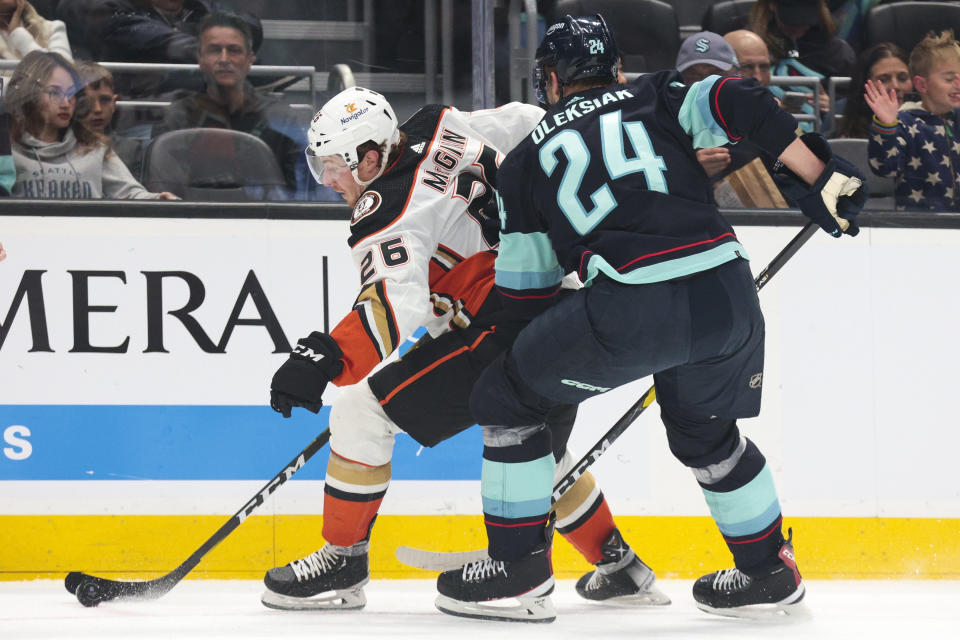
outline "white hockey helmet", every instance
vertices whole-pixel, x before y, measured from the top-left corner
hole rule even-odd
[[[395,113],[385,97],[374,91],[360,87],[351,87],[331,98],[314,117],[308,131],[308,145],[305,151],[308,165],[315,180],[322,184],[324,165],[322,157],[338,156],[342,159],[358,184],[365,186],[381,175],[385,169],[392,146],[398,142],[400,134]],[[357,154],[357,147],[369,141],[384,145],[385,152],[381,154],[381,164],[377,175],[371,180],[361,181],[357,172],[360,159]]]

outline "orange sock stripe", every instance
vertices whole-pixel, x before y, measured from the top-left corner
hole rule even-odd
[[[382,502],[382,497],[371,501],[357,502],[336,497],[325,492],[324,499],[323,526],[322,535],[327,542],[341,546],[350,546],[363,540],[368,532],[371,522],[377,514],[379,507]]]
[[[564,537],[586,560],[592,564],[599,562],[602,558],[602,545],[609,537],[615,526],[610,510],[605,499],[601,496],[599,505],[593,513],[581,523],[577,523],[572,527],[560,532]]]

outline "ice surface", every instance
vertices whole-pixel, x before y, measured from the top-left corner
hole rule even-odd
[[[711,616],[696,610],[690,595],[691,580],[663,580],[658,584],[674,600],[671,606],[652,609],[612,607],[585,602],[575,594],[572,581],[560,581],[553,597],[559,616],[554,624],[525,624],[466,620],[443,615],[434,609],[434,581],[375,580],[366,587],[368,603],[364,610],[352,612],[284,612],[265,609],[260,603],[261,582],[191,580],[183,582],[157,601],[107,602],[94,609],[85,609],[64,589],[61,581],[0,582],[0,638],[15,640],[40,638],[83,639],[184,640],[230,638],[314,638],[385,639],[424,638],[451,639],[481,638],[490,640],[493,634],[515,638],[648,638],[732,640],[798,638],[889,638],[919,640],[960,637],[960,581],[808,581],[807,605],[812,617],[793,623],[752,622]]]

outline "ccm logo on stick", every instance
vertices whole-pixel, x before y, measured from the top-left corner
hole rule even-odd
[[[3,455],[10,460],[23,460],[29,458],[32,454],[32,446],[30,442],[24,438],[31,436],[30,430],[26,426],[20,425],[13,425],[6,428],[3,433],[3,440],[5,444],[11,445],[3,448]]]
[[[605,392],[610,390],[610,387],[605,387],[597,386],[586,383],[576,381],[567,379],[563,379],[561,383],[569,386],[573,386],[579,389],[590,391]]]

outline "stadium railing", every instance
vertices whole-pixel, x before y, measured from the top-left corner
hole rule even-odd
[[[342,220],[347,223],[351,216],[351,208],[342,203],[308,202],[204,202],[133,200],[46,200],[0,199],[0,220],[5,216],[129,217],[164,218],[195,218],[199,219],[220,218],[296,220]],[[865,209],[857,219],[862,228],[871,228],[960,229],[960,212],[893,211],[889,210]],[[733,226],[802,226],[808,220],[796,209],[721,209],[721,213]]]
[[[303,77],[306,81],[311,103],[316,105],[316,68],[311,66],[252,65],[248,75],[253,76],[288,76]],[[103,61],[98,63],[109,71],[121,73],[141,72],[148,73],[185,72],[199,72],[199,66],[195,64],[149,63],[136,63]],[[0,60],[0,71],[11,70],[15,69],[19,62],[15,60]],[[147,106],[162,106],[169,103],[157,102],[151,103]],[[132,101],[120,101],[128,103]]]

